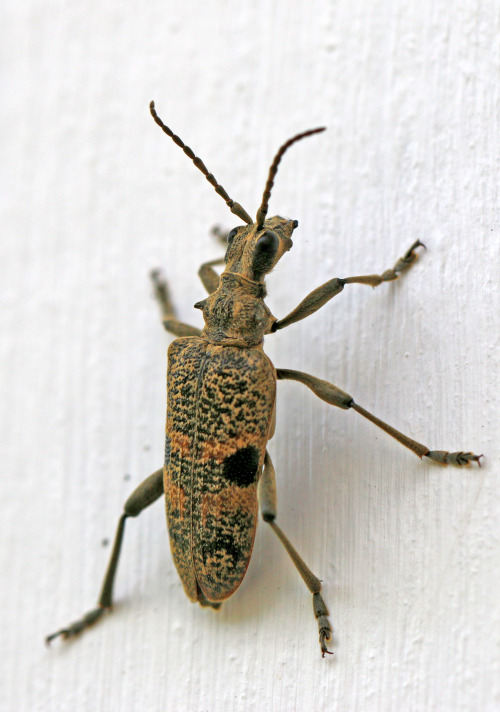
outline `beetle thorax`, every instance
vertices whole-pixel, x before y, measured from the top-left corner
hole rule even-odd
[[[196,307],[202,310],[205,322],[202,337],[213,343],[246,347],[256,346],[261,343],[265,334],[270,332],[271,326],[276,320],[264,302],[265,293],[265,285],[248,279],[237,273],[226,272],[222,274],[219,288],[203,301],[198,303]]]

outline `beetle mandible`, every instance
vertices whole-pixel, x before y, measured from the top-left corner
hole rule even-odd
[[[332,384],[304,372],[274,367],[263,351],[263,336],[272,334],[314,313],[350,284],[377,286],[397,279],[413,265],[423,244],[417,239],[393,267],[379,274],[331,279],[305,297],[295,309],[282,319],[276,319],[263,301],[266,295],[265,277],[292,246],[292,235],[299,222],[277,216],[267,219],[269,199],[282,154],[295,142],[324,130],[320,127],[296,135],[281,146],[271,165],[261,203],[254,222],[241,205],[233,201],[193,151],[161,121],[152,101],[149,108],[156,123],[183,150],[243,224],[228,232],[225,257],[202,264],[198,275],[210,296],[194,305],[203,312],[204,330],[177,321],[166,283],[157,270],[152,273],[155,295],[161,307],[164,328],[177,337],[168,348],[166,441],[164,466],[139,485],[126,502],[118,524],[113,547],[97,606],[77,621],[45,638],[48,644],[56,637],[71,638],[93,624],[112,607],[114,582],[127,517],[135,517],[165,493],[167,519],[172,556],[187,595],[192,601],[217,609],[240,585],[250,560],[260,506],[262,516],[281,541],[311,593],[322,655],[329,652],[327,642],[331,640],[332,631],[319,580],[310,570],[276,522],[276,495],[275,472],[267,447],[275,428],[276,380],[294,380],[308,387],[321,399],[339,408],[355,410],[419,456],[441,465],[467,466],[472,462],[480,463],[480,457],[470,452],[434,451],[405,435],[358,405],[351,396]],[[226,267],[220,276],[213,267],[224,263]]]

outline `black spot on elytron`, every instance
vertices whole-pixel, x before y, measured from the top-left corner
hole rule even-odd
[[[259,461],[259,452],[257,448],[253,446],[248,446],[239,450],[223,460],[223,477],[232,483],[240,487],[247,487],[255,482],[257,478]]]

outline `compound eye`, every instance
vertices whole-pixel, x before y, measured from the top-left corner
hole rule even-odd
[[[275,254],[279,243],[279,239],[275,233],[268,230],[261,235],[258,240],[256,246],[258,251],[262,253],[270,253]]]
[[[228,233],[227,238],[227,244],[230,245],[234,239],[238,231],[238,228],[234,228]]]
[[[267,230],[258,239],[256,243],[252,266],[255,280],[259,281],[263,275],[267,274],[272,268],[279,245],[279,238],[274,232]]]

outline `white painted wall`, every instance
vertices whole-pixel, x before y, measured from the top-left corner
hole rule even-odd
[[[15,711],[196,711],[488,712],[500,709],[499,500],[499,218],[500,14],[496,0],[311,1],[100,2],[8,1],[2,7],[2,290],[2,463],[1,710]],[[129,525],[118,577],[115,613],[75,643],[43,647],[43,637],[94,605],[109,550],[100,541],[112,537],[121,506],[133,486],[162,463],[165,353],[166,343],[146,275],[151,267],[164,266],[183,320],[200,323],[192,304],[204,296],[195,272],[200,262],[220,254],[207,231],[216,222],[232,227],[232,215],[181,152],[155,127],[147,111],[153,97],[162,116],[202,157],[231,195],[253,213],[258,205],[271,158],[281,142],[299,130],[326,123],[329,132],[294,147],[282,162],[270,210],[299,219],[294,248],[269,280],[269,306],[283,317],[307,292],[330,278],[387,269],[417,237],[427,243],[428,251],[402,282],[373,290],[354,285],[311,318],[266,341],[275,365],[307,370],[350,391],[362,405],[434,448],[470,449],[487,454],[482,470],[440,469],[421,462],[361,418],[326,406],[297,384],[279,384],[278,429],[271,450],[279,476],[280,524],[321,579],[335,629],[335,657],[321,660],[310,597],[272,532],[260,525],[249,573],[237,594],[216,614],[192,605],[185,598],[169,555],[161,503]]]

